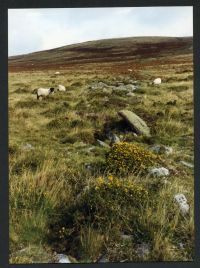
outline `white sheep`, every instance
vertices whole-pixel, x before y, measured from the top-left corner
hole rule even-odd
[[[61,73],[58,71],[54,73],[56,74],[54,75],[59,75]]]
[[[161,78],[156,78],[155,80],[154,78],[153,84],[156,85],[160,85],[161,83]]]
[[[39,97],[44,97],[49,95],[53,93],[54,93],[54,88],[52,87],[50,88],[38,88],[36,92],[37,94],[37,99],[41,98]]]
[[[66,90],[65,86],[61,85],[58,85],[58,91],[66,91]]]

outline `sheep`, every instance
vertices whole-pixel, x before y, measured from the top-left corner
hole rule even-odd
[[[54,88],[52,87],[50,88],[38,88],[36,94],[37,92],[37,99],[41,98],[39,97],[44,97],[49,95],[53,93],[54,93]]]
[[[59,75],[61,73],[58,71],[54,73],[56,74],[54,75]]]
[[[161,78],[156,78],[155,80],[154,78],[153,84],[156,85],[160,85],[161,83]]]
[[[58,85],[58,91],[66,91],[66,90],[65,86],[61,85]]]

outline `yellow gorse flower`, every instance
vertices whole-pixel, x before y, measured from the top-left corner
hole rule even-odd
[[[107,162],[108,168],[112,171],[127,171],[132,169],[132,170],[140,168],[148,167],[154,163],[158,160],[158,156],[146,150],[138,145],[129,143],[127,142],[119,142],[115,144],[114,144],[111,149],[107,157]]]

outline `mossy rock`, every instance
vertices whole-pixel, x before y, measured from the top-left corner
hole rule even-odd
[[[150,136],[150,130],[146,123],[145,124],[144,120],[139,117],[139,116],[132,112],[128,110],[122,110],[117,113],[131,126],[131,127],[136,133],[140,135],[144,135],[148,137]]]

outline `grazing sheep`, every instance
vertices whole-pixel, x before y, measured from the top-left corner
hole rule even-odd
[[[161,78],[156,78],[153,82],[154,85],[160,85],[161,83]]]
[[[66,91],[66,90],[65,86],[61,85],[58,85],[58,91]]]
[[[39,97],[44,97],[49,95],[53,93],[54,92],[54,88],[52,87],[50,88],[38,88],[37,91],[37,99],[41,98]]]
[[[59,75],[61,73],[58,71],[54,73],[56,74],[54,75]]]

